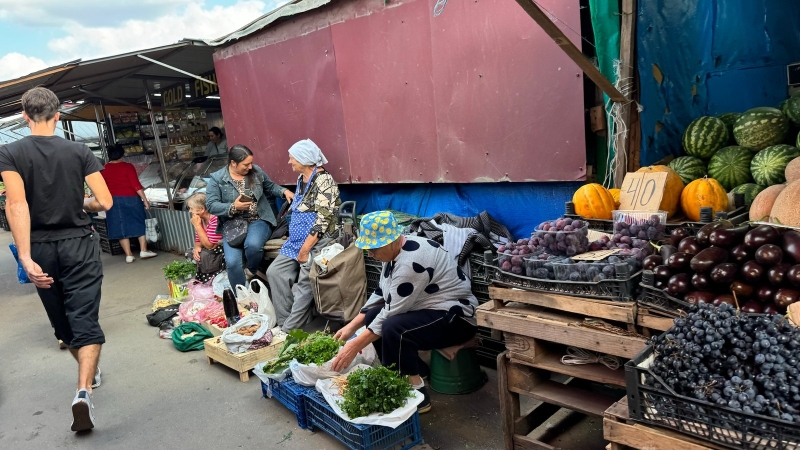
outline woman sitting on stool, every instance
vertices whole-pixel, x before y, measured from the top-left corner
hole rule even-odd
[[[202,283],[206,283],[211,280],[225,268],[223,248],[221,244],[223,237],[217,233],[218,223],[217,217],[210,214],[206,208],[206,195],[202,193],[195,193],[187,199],[186,204],[192,214],[191,221],[195,231],[195,242],[193,252],[193,258],[197,264],[197,272],[196,279]]]

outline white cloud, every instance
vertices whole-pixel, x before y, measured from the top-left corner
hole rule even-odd
[[[6,17],[14,20],[17,24],[35,27],[44,27],[61,26],[66,20],[94,26],[113,26],[130,19],[143,19],[164,14],[173,14],[181,7],[191,4],[202,4],[202,0],[115,0],[111,1],[95,0],[72,0],[68,2],[49,0],[27,0],[23,2],[16,0],[0,0],[0,18]]]
[[[46,68],[47,64],[42,60],[38,58],[26,56],[19,53],[13,52],[0,57],[0,80],[7,80],[14,79],[33,72]]]

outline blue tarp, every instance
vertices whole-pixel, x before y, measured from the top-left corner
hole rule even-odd
[[[800,0],[639,0],[638,5],[637,30],[638,67],[640,78],[640,101],[644,109],[641,115],[642,137],[642,165],[651,164],[670,154],[679,155],[681,151],[681,135],[686,126],[699,116],[743,111],[758,106],[775,106],[787,97],[786,64],[800,61]],[[659,75],[664,77],[660,83],[657,79]]]
[[[534,227],[543,221],[562,216],[565,210],[565,202],[570,201],[575,190],[584,183],[577,182],[555,182],[553,183],[503,183],[481,184],[394,184],[340,185],[341,197],[343,201],[353,200],[357,202],[358,215],[377,210],[390,209],[404,212],[422,217],[429,217],[439,212],[447,212],[461,216],[473,216],[483,211],[487,212],[511,231],[515,238],[529,237]]]

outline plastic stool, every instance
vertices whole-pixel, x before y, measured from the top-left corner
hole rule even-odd
[[[461,348],[453,360],[449,360],[438,351],[431,352],[430,376],[430,388],[439,393],[451,395],[466,394],[473,392],[481,388],[488,380],[486,373],[480,368],[477,357],[476,348]]]

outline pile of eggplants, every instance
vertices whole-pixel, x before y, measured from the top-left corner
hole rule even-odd
[[[693,304],[703,302],[717,305],[727,303],[739,307],[745,313],[784,313],[789,305],[800,300],[800,232],[763,225],[753,228],[748,224],[737,226],[728,221],[723,220],[706,224],[693,236],[684,228],[674,229],[669,237],[669,243],[660,246],[658,253],[644,258],[643,269],[653,271],[656,288],[662,289],[671,296]]]

